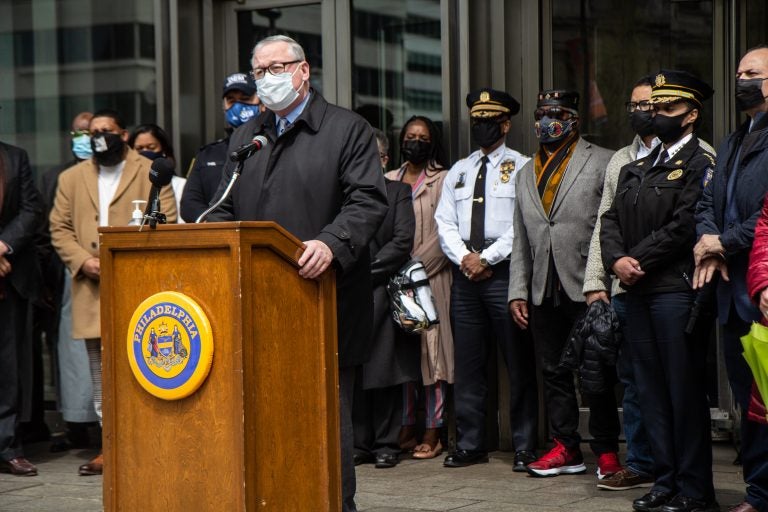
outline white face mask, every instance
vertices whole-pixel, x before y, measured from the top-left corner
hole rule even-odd
[[[292,81],[293,76],[300,66],[297,66],[293,73],[283,73],[276,75],[266,72],[263,78],[256,80],[257,94],[262,103],[269,109],[273,111],[280,111],[285,109],[299,97],[299,93],[293,88]]]

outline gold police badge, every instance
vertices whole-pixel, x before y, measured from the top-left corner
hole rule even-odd
[[[667,175],[666,179],[670,181],[675,180],[679,178],[683,175],[683,170],[681,169],[676,169],[672,171]]]
[[[513,173],[515,169],[515,161],[510,159],[501,162],[500,167],[500,174],[501,172],[500,181],[503,183],[508,183],[511,177],[511,173]]]
[[[660,73],[656,76],[655,81],[655,86],[658,87],[665,85],[666,81],[665,76],[661,73]]]
[[[484,102],[488,102],[490,98],[490,94],[486,91],[482,91],[480,95],[480,101]]]

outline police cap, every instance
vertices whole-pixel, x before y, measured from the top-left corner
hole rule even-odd
[[[650,102],[653,104],[662,103],[669,103],[682,100],[687,100],[701,107],[704,101],[708,99],[713,95],[714,91],[709,85],[687,71],[673,70],[661,70],[655,77],[652,89]]]
[[[470,108],[470,117],[475,118],[489,118],[496,117],[501,115],[512,116],[518,113],[520,108],[519,104],[514,98],[504,91],[500,91],[489,88],[482,88],[471,92],[467,95],[466,100],[467,107]]]
[[[240,91],[250,97],[256,93],[256,85],[250,74],[242,73],[235,73],[226,77],[224,82],[222,96],[223,97],[231,91],[236,90]]]

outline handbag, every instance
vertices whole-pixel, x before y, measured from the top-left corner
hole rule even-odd
[[[439,322],[434,299],[425,268],[422,262],[417,259],[412,259],[391,276],[387,285],[387,290],[390,300],[394,322],[407,333],[415,334],[423,332]]]

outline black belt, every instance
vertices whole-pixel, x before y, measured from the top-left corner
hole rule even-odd
[[[469,240],[463,240],[464,243],[468,250],[478,253],[486,249],[496,242],[498,239],[488,238],[484,239],[482,247],[478,248],[471,247]]]

